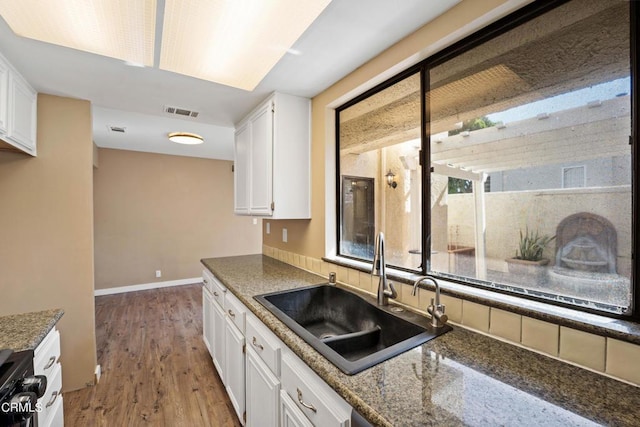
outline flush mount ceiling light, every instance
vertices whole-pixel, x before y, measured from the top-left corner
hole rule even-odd
[[[134,64],[153,66],[156,13],[156,0],[68,0],[60,1],[20,0],[20,1],[0,1],[0,14],[15,33],[20,36],[119,59]]]
[[[329,4],[331,0],[254,0],[236,1],[220,0],[198,1],[166,0],[162,36],[162,47],[159,66],[162,69],[247,90],[253,90],[294,43]]]
[[[183,132],[173,132],[168,134],[168,137],[170,141],[181,144],[192,145],[200,144],[204,142],[204,140],[202,136],[193,133]]]

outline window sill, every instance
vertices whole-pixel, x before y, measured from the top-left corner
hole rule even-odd
[[[508,311],[551,323],[634,344],[640,344],[640,324],[628,320],[616,319],[535,301],[451,282],[444,279],[439,279],[442,293],[460,299]],[[371,268],[370,264],[341,257],[336,256],[332,257],[324,257],[323,260],[329,263],[369,273]],[[386,268],[388,278],[401,283],[412,285],[419,275],[398,270]],[[434,287],[426,281],[421,287],[429,289]]]

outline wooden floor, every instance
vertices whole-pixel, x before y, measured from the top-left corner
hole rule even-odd
[[[236,426],[240,425],[202,339],[202,300],[201,285],[189,285],[162,289],[96,297],[96,324],[97,358],[102,368],[102,378],[96,386],[64,394],[65,425],[69,427],[78,426]]]

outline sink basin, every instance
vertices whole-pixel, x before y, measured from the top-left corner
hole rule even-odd
[[[298,335],[346,374],[352,375],[426,342],[450,330],[449,325],[436,329],[430,326],[427,319],[412,313],[405,313],[404,318],[392,313],[390,307],[380,307],[349,291],[328,284],[307,287],[265,294],[253,297]]]

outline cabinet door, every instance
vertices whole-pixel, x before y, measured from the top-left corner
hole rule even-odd
[[[8,98],[8,85],[9,67],[2,57],[0,57],[0,135],[6,134],[8,129],[8,106],[7,102]]]
[[[36,140],[36,109],[37,95],[19,76],[14,73],[9,73],[9,100],[8,127],[7,138],[24,148],[31,154],[35,154]]]
[[[280,382],[256,353],[252,348],[247,348],[246,357],[246,398],[247,426],[251,427],[253,426],[276,427],[279,421],[278,411],[279,405],[279,398]]]
[[[250,166],[251,170],[250,179],[250,203],[249,210],[251,215],[272,215],[271,204],[273,200],[272,194],[273,172],[273,116],[272,103],[268,101],[251,119],[251,147]],[[286,171],[278,171],[278,173],[286,173]]]
[[[286,391],[282,390],[280,393],[280,414],[281,412],[280,423],[280,427],[313,427],[313,425],[298,408]]]
[[[250,190],[249,186],[250,160],[251,130],[251,124],[247,123],[236,131],[235,135],[234,156],[234,212],[237,214],[249,214],[249,198]]]
[[[226,348],[226,389],[232,404],[240,420],[244,423],[245,399],[245,371],[244,342],[244,336],[227,317],[225,334],[226,340],[225,344]]]
[[[203,297],[202,305],[203,319],[203,340],[205,345],[212,357],[213,357],[212,347],[213,337],[213,321],[212,317],[213,303],[212,297],[209,291],[205,285],[202,289]]]
[[[212,303],[213,335],[213,342],[211,343],[213,347],[213,362],[223,383],[226,384],[225,371],[225,317],[224,312],[217,303]]]
[[[297,408],[316,426],[331,427],[348,427],[350,423],[352,407],[343,399],[300,359],[288,350],[282,357],[281,376],[281,387],[293,400]]]

